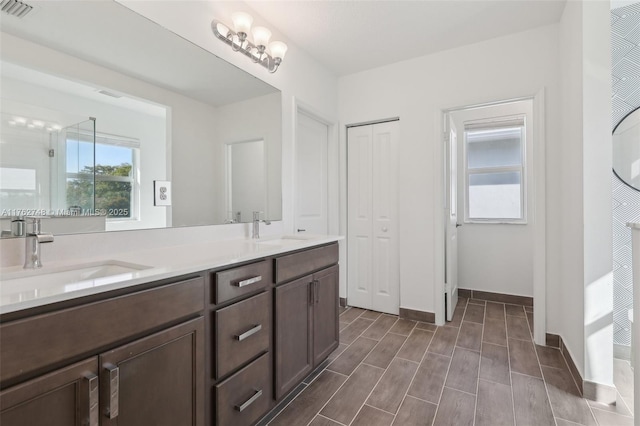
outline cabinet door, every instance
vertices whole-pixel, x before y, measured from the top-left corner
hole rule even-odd
[[[137,426],[145,425],[164,426],[204,426],[204,319],[200,317],[133,342],[100,355],[100,388],[101,426]]]
[[[313,316],[313,343],[314,367],[321,363],[339,344],[339,335],[338,312],[339,301],[338,296],[339,289],[338,285],[339,281],[338,267],[337,265],[314,274],[313,279],[314,293]]]
[[[99,393],[98,378],[98,358],[94,357],[2,391],[0,395],[0,425],[8,426],[98,426],[99,419],[98,402]]]
[[[276,315],[275,338],[275,364],[276,372],[275,389],[276,399],[279,399],[306,377],[311,371],[313,367],[311,328],[312,322],[310,306],[312,302],[312,276],[306,276],[290,283],[275,287],[275,311]]]

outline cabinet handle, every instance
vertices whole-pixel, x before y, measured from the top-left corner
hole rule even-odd
[[[256,276],[251,278],[240,281],[236,283],[231,284],[235,286],[236,286],[240,288],[249,285],[259,282],[262,280],[262,276]]]
[[[99,422],[99,380],[97,375],[91,373],[85,374],[86,384],[86,394],[88,409],[88,422],[88,426],[98,426]]]
[[[262,325],[258,324],[253,327],[249,330],[239,335],[234,336],[236,340],[241,341],[260,331],[262,329]]]
[[[110,364],[105,364],[104,367],[108,371],[109,375],[108,380],[108,403],[107,407],[106,414],[109,419],[114,419],[118,416],[119,412],[119,369],[117,366]]]
[[[241,412],[247,408],[258,399],[262,396],[263,391],[260,389],[261,390],[256,390],[256,391],[252,397],[251,397],[241,405],[235,405],[235,409],[239,412]]]
[[[314,287],[315,299],[315,303],[318,304],[319,302],[319,282],[318,280],[314,280]]]
[[[309,284],[309,305],[313,305],[314,303],[315,296],[314,295],[314,281],[311,281]]]

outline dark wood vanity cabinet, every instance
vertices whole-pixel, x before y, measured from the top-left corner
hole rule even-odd
[[[146,284],[134,289],[49,307],[30,313],[0,317],[0,426],[192,426],[217,425],[250,426],[255,424],[338,346],[338,244],[327,245],[258,260],[247,264],[193,274],[187,277]]]
[[[339,312],[339,275],[338,266],[336,265],[313,275],[313,279],[315,282],[315,302],[312,306],[313,318],[312,324],[313,328],[313,352],[314,366],[316,366],[326,359],[337,347],[339,343],[339,324],[338,320]]]
[[[54,371],[50,373],[0,392],[0,426],[90,426],[98,425],[99,412],[98,365],[98,357],[93,357],[88,359]]]
[[[100,370],[100,411],[102,415],[101,426],[179,425],[190,426],[204,425],[204,319],[200,317],[104,353],[99,356]]]
[[[327,246],[290,255],[276,259],[276,276],[286,278],[320,269],[315,272],[276,286],[275,293],[275,395],[278,401],[296,386],[339,345],[338,303],[338,251],[337,244]]]
[[[198,277],[75,306],[0,324],[0,374],[2,378],[0,396],[0,424],[12,426],[44,426],[167,425],[204,426],[205,384],[204,375],[205,341],[203,312],[205,295],[203,277]]]

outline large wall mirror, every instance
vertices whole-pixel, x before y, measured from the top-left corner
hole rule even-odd
[[[630,113],[620,121],[613,131],[613,168],[614,172],[624,183],[640,192],[640,107]]]
[[[114,1],[29,1],[35,8],[23,18],[1,15],[0,84],[0,222],[3,237],[20,236],[22,215],[47,215],[42,229],[57,234],[219,224],[252,221],[252,211],[261,211],[266,219],[281,220],[281,170],[282,104],[280,91]]]

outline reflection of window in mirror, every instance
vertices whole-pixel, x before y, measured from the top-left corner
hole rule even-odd
[[[95,138],[95,149],[93,142],[94,136],[91,134],[66,131],[65,136],[66,164],[66,207],[70,209],[78,208],[82,211],[91,211],[95,200],[95,213],[106,215],[108,220],[137,219],[137,201],[140,190],[136,176],[138,168],[139,149],[140,145],[139,141],[132,138],[96,133]]]
[[[264,139],[226,144],[226,186],[225,190],[226,196],[227,223],[252,221],[253,211],[266,211],[266,172]]]

